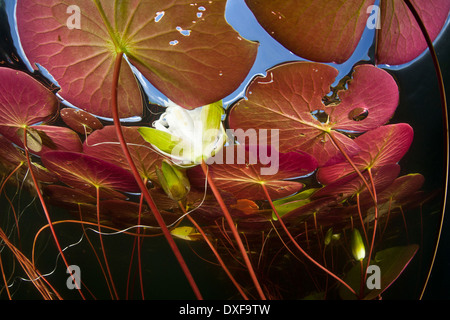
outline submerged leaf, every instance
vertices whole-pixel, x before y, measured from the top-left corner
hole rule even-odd
[[[86,154],[96,158],[101,159],[131,171],[128,162],[124,155],[118,139],[114,126],[105,126],[104,128],[95,131],[89,135],[83,145],[83,152]],[[135,164],[140,174],[143,179],[156,180],[155,167],[162,161],[163,157],[157,153],[151,145],[144,140],[139,132],[137,127],[129,127],[123,126],[122,130],[128,149]]]
[[[276,199],[291,195],[299,191],[303,185],[297,181],[284,180],[300,177],[311,173],[316,169],[317,164],[314,158],[305,153],[292,152],[288,153],[280,153],[275,149],[269,146],[252,146],[237,145],[226,147],[213,158],[208,167],[208,173],[218,188],[228,192],[239,198],[253,200],[259,200],[267,198],[263,190],[262,185],[266,187],[271,198]],[[199,188],[203,188],[205,183],[205,177],[201,168],[198,166],[188,170],[188,175],[192,184]]]
[[[103,128],[103,124],[95,117],[91,114],[79,109],[69,108],[64,108],[60,111],[60,115],[65,124],[67,125],[75,131],[81,134],[86,135],[91,134],[95,130]]]
[[[352,157],[352,160],[360,172],[370,168],[377,168],[386,165],[396,163],[402,158],[409,149],[413,139],[413,129],[407,123],[394,124],[382,126],[376,129],[367,132],[356,138],[355,141],[361,150],[358,154]],[[323,167],[318,170],[317,177],[320,182],[324,184],[328,184],[333,182],[342,177],[355,172],[353,167],[347,160],[333,165]]]
[[[418,249],[418,245],[412,244],[412,245],[401,247],[394,247],[382,250],[376,253],[375,258],[371,260],[371,265],[379,266],[380,272],[380,288],[368,289],[366,284],[364,287],[364,292],[363,299],[369,300],[374,299],[385,291],[400,275],[414,256]],[[344,281],[352,287],[357,292],[359,292],[361,276],[361,268],[359,263],[356,263],[348,273],[344,279]],[[346,287],[340,286],[339,293],[342,299],[357,299]],[[365,259],[364,267],[367,267],[367,259]]]
[[[46,153],[42,156],[42,160],[45,167],[58,176],[60,180],[68,185],[94,195],[96,194],[96,188],[99,188],[102,193],[110,194],[118,191],[123,192],[139,192],[140,190],[133,175],[129,171],[110,163],[81,153],[61,151],[51,151]]]
[[[192,227],[184,226],[182,227],[178,227],[171,230],[171,234],[176,237],[185,240],[192,241],[196,241],[201,239],[202,237],[200,233],[194,228]]]

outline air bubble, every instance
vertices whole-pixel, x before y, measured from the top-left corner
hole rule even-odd
[[[177,26],[176,29],[181,34],[184,36],[189,36],[191,32],[191,30],[183,30],[181,27]]]
[[[157,12],[155,17],[154,20],[155,22],[159,22],[163,17],[165,14],[165,12],[163,11],[159,12]]]
[[[358,107],[349,112],[348,116],[350,120],[359,121],[366,119],[369,114],[369,110],[363,107]]]

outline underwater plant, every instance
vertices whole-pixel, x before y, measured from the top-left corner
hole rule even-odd
[[[17,0],[13,7],[14,23],[7,25],[18,38],[0,65],[0,152],[2,180],[0,194],[5,204],[0,225],[1,298],[28,297],[30,284],[42,299],[264,299],[380,299],[414,262],[432,261],[425,269],[431,270],[434,258],[424,248],[423,210],[436,211],[437,196],[442,190],[422,190],[427,177],[419,172],[407,172],[403,164],[414,143],[415,125],[396,119],[396,112],[402,108],[402,87],[389,65],[414,64],[415,59],[428,50],[435,64],[440,92],[444,90],[437,57],[432,44],[446,24],[450,10],[449,1],[314,1],[244,1],[266,35],[289,51],[293,58],[271,66],[261,73],[252,71],[261,49],[256,39],[246,39],[226,19],[225,12],[236,0],[185,1]],[[366,31],[372,31],[366,60],[350,60]],[[421,297],[428,281],[421,276],[416,279]],[[441,94],[445,118],[445,95]]]

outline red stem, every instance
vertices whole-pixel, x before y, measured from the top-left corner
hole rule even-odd
[[[118,105],[117,101],[119,74],[123,56],[123,52],[118,52],[115,62],[112,87],[112,111],[114,124],[119,142],[132,172],[139,187],[155,217],[168,243],[194,292],[195,296],[201,301],[202,297],[197,285],[191,273],[167,227],[157,207],[142,180],[129,151],[122,130],[118,110]]]
[[[99,238],[102,252],[107,271],[110,283],[111,283],[112,288],[113,292],[111,292],[111,288],[110,287],[110,292],[112,297],[118,299],[118,295],[114,283],[109,266],[108,259],[107,261],[106,253],[101,232],[100,215],[100,200],[99,187],[96,186],[96,195],[97,221],[97,226],[99,234]],[[107,279],[108,286],[109,288],[109,283]]]
[[[346,282],[341,279],[336,275],[332,272],[323,266],[314,259],[303,250],[303,249],[294,238],[285,225],[275,207],[270,196],[266,187],[265,184],[261,184],[262,188],[271,207],[277,217],[277,218],[285,232],[291,241],[304,256],[314,264],[321,269],[334,278],[342,284],[347,288],[354,294],[357,295],[354,289],[349,286]]]
[[[228,210],[213,180],[209,174],[206,163],[202,160],[201,166],[206,177],[209,185],[219,204],[224,214],[226,220],[236,241],[243,258],[246,265],[251,278],[259,295],[262,300],[266,300],[264,293],[259,283],[252,265],[242,241],[232,219],[231,215]]]
[[[368,272],[364,272],[368,269],[365,270],[364,267],[363,259],[361,259],[360,262],[360,270],[361,274],[360,279],[360,286],[358,299],[362,299],[364,295],[364,286],[366,279],[366,273]]]
[[[248,300],[248,298],[244,291],[242,289],[226,266],[219,254],[207,236],[201,228],[193,218],[188,214],[186,216],[197,230],[199,231],[206,242],[215,256],[222,268],[227,275],[235,286],[241,295],[245,300]],[[183,205],[180,200],[179,205],[184,215],[185,213],[186,215],[186,211]]]
[[[65,264],[67,269],[69,269],[69,265],[66,259],[62,249],[51,221],[51,219],[47,208],[41,192],[36,178],[32,169],[32,164],[31,162],[27,144],[27,129],[28,128],[24,127],[24,148],[28,166],[34,185],[42,206],[45,216],[47,220],[54,240],[58,250]],[[77,290],[83,299],[85,298],[81,290]],[[73,275],[71,275],[74,281]]]
[[[374,183],[373,178],[371,171],[369,167],[368,172],[370,181],[373,189],[374,201],[374,223],[372,237],[368,258],[367,260],[366,271],[370,264],[370,262],[374,246],[377,228],[378,218],[378,210],[377,197]]]
[[[362,180],[363,182],[366,186],[368,191],[373,199],[375,199],[374,195],[367,181],[351,159],[347,154],[338,141],[334,138],[332,134],[328,134],[336,148],[341,152],[352,167]]]

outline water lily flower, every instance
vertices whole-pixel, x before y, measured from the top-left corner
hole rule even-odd
[[[166,112],[162,114],[158,120],[153,123],[154,128],[146,127],[139,128],[139,131],[145,140],[149,142],[162,153],[170,157],[174,163],[183,166],[197,165],[211,157],[222,148],[226,141],[226,134],[222,122],[222,116],[224,112],[221,101],[191,110],[187,110],[173,103],[167,107]]]

